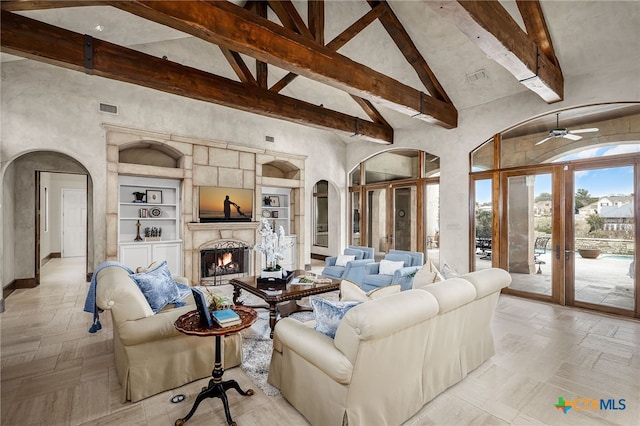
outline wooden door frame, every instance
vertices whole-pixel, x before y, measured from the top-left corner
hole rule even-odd
[[[560,201],[564,199],[565,188],[562,184],[563,178],[563,164],[552,165],[548,164],[534,167],[518,168],[500,171],[500,197],[498,201],[500,218],[499,223],[498,237],[499,242],[498,259],[493,261],[499,267],[507,271],[509,270],[508,259],[508,222],[507,218],[508,180],[511,177],[550,174],[552,179],[552,236],[551,240],[553,253],[552,259],[551,296],[507,288],[502,291],[506,294],[510,294],[553,303],[564,304],[563,281],[564,256],[561,248],[565,246],[565,235],[562,231],[565,219],[565,205]],[[494,256],[497,250],[493,250]]]
[[[565,304],[571,306],[623,316],[632,316],[640,319],[640,288],[637,284],[639,267],[638,256],[640,244],[640,223],[636,220],[634,224],[635,252],[635,275],[634,292],[635,306],[633,311],[626,310],[615,307],[575,300],[575,269],[574,265],[575,253],[574,240],[575,242],[573,215],[568,214],[565,232],[565,238],[568,245],[564,248],[572,254],[565,268]],[[640,194],[638,194],[640,178],[640,156],[629,158],[622,156],[598,158],[572,162],[565,165],[564,170],[565,192],[572,197],[565,197],[565,201],[567,212],[573,212],[574,184],[574,172],[580,171],[609,168],[630,166],[634,167],[634,202],[636,206],[640,206]]]

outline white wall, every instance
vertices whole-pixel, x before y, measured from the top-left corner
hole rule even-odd
[[[124,83],[114,81],[28,60],[20,60],[2,64],[1,131],[0,147],[2,162],[0,175],[3,199],[15,186],[7,171],[14,160],[27,153],[44,150],[61,153],[85,167],[91,178],[94,190],[89,199],[94,212],[93,233],[96,242],[90,249],[89,271],[105,259],[105,238],[106,198],[101,188],[106,188],[106,148],[104,123],[205,139],[231,142],[240,145],[307,156],[305,184],[308,191],[310,183],[325,178],[344,188],[344,144],[332,133],[279,120],[271,119]],[[4,233],[1,240],[4,248],[17,246],[15,259],[33,259],[33,245],[30,239],[23,240],[7,231],[15,227],[20,234],[29,234],[29,224],[5,213],[3,220]],[[33,276],[33,264],[26,262],[18,273],[11,273],[12,268],[3,268],[2,282],[5,286],[14,279]],[[119,115],[102,114],[98,111],[100,101],[119,106]],[[264,143],[265,134],[275,136],[275,143]],[[310,197],[306,196],[304,202],[306,210],[310,210]],[[17,266],[15,262],[3,255],[3,262]],[[305,222],[305,234],[310,236],[310,222]],[[310,242],[307,238],[305,255],[309,258]]]

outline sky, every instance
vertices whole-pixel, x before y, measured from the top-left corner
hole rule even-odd
[[[574,172],[575,189],[586,189],[591,196],[598,197],[610,195],[631,195],[634,191],[634,181],[633,166],[625,166],[600,169],[583,170]],[[640,144],[634,145],[621,145],[596,148],[586,150],[557,159],[556,163],[578,159],[589,158],[640,152]],[[491,184],[490,179],[476,182],[476,201],[481,204],[491,201]],[[535,175],[534,191],[535,197],[543,192],[551,192],[551,174]]]

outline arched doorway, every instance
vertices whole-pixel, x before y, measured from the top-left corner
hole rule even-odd
[[[381,258],[388,250],[393,249],[424,252],[429,260],[439,263],[439,181],[440,161],[438,157],[423,151],[412,149],[395,149],[376,154],[360,163],[349,173],[350,209],[350,244],[368,246],[374,248],[377,258]]]
[[[6,291],[11,291],[16,288],[30,288],[39,285],[41,267],[46,260],[61,251],[62,238],[62,234],[56,231],[51,240],[45,242],[43,233],[61,229],[63,225],[61,189],[79,186],[68,182],[84,181],[83,186],[86,198],[85,210],[79,213],[82,217],[86,217],[84,237],[85,241],[85,275],[88,271],[94,255],[93,216],[93,184],[87,169],[77,160],[67,155],[51,151],[34,151],[22,155],[9,162],[3,171],[3,272],[2,276]],[[66,182],[62,176],[73,177]],[[43,176],[49,176],[43,185]],[[52,211],[52,205],[58,206]],[[55,175],[53,179],[49,177]]]

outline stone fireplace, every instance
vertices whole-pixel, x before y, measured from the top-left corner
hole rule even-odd
[[[125,127],[105,123],[107,148],[107,173],[106,208],[107,220],[105,253],[107,260],[119,260],[121,244],[118,223],[120,215],[119,204],[120,176],[148,177],[180,180],[179,197],[175,202],[178,218],[176,239],[171,241],[175,248],[175,271],[185,276],[193,285],[197,285],[203,280],[228,282],[236,273],[208,275],[208,271],[203,272],[201,252],[229,242],[241,243],[250,248],[245,254],[248,260],[243,260],[241,276],[258,274],[261,267],[260,257],[251,249],[257,242],[262,214],[262,187],[291,188],[289,221],[289,234],[297,236],[294,267],[304,264],[304,219],[305,157],[289,153],[277,152],[239,144]],[[202,185],[232,188],[250,189],[254,191],[252,222],[199,223],[199,189]]]
[[[255,274],[256,263],[256,255],[252,248],[256,243],[257,231],[261,222],[237,222],[233,223],[188,223],[186,232],[188,236],[187,241],[191,241],[189,249],[185,246],[185,270],[192,278],[192,282],[204,285],[217,285],[226,283],[232,279]]]
[[[250,255],[251,247],[244,243],[235,241],[223,241],[215,244],[210,248],[206,249],[200,251],[200,278],[202,282],[215,285],[220,282],[225,282],[231,279],[243,276],[249,275],[250,270]]]

